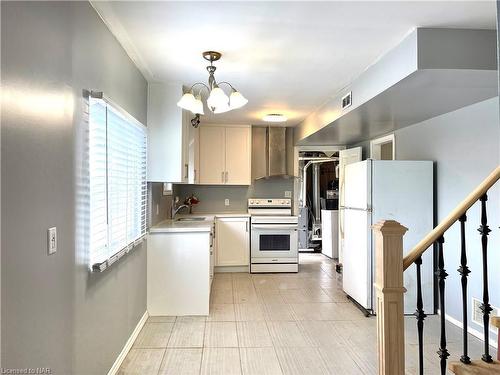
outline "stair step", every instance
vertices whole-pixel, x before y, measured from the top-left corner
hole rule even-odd
[[[476,361],[472,361],[472,363],[468,365],[462,363],[458,361],[449,363],[448,367],[450,371],[457,375],[500,375],[500,362],[496,361],[491,363],[487,363],[481,360]]]

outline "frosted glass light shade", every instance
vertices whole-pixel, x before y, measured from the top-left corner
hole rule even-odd
[[[178,106],[184,109],[189,110],[193,112],[196,100],[193,94],[191,93],[185,93],[177,103]]]
[[[193,114],[197,114],[204,115],[204,112],[203,103],[199,94],[194,101],[191,111]]]
[[[229,98],[228,97],[221,88],[217,87],[216,87],[211,90],[211,91],[209,96],[207,100],[207,104],[213,111],[217,108],[227,106],[229,102]]]
[[[218,114],[230,111],[232,109],[227,103],[223,105],[221,105],[215,108],[213,112],[216,114]]]
[[[230,96],[230,108],[233,109],[241,108],[242,107],[248,103],[248,101],[239,91],[233,90],[233,91]]]

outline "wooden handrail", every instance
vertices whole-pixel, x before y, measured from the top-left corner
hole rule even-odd
[[[403,269],[406,270],[417,259],[439,238],[477,201],[500,179],[500,166],[497,166],[493,172],[479,185],[434,229],[425,236],[403,259]]]

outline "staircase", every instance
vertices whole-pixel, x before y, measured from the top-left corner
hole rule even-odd
[[[437,268],[435,273],[438,284],[440,327],[440,341],[436,358],[439,362],[440,374],[444,375],[449,371],[458,375],[500,375],[500,349],[497,354],[497,360],[493,359],[490,353],[489,338],[489,330],[490,324],[500,330],[500,317],[489,317],[492,310],[489,300],[488,251],[500,251],[500,249],[488,249],[488,236],[491,231],[488,225],[487,209],[488,191],[500,178],[500,165],[450,213],[442,222],[419,242],[407,255],[403,258],[403,237],[407,229],[395,220],[382,221],[373,226],[376,252],[375,287],[377,293],[377,323],[378,375],[405,375],[405,340],[403,303],[405,290],[403,282],[403,274],[413,263],[417,278],[417,309],[415,313],[418,338],[419,375],[424,375],[424,331],[426,314],[423,309],[421,277],[422,255],[435,245],[437,249]],[[445,266],[444,245],[446,232],[455,222],[460,222],[460,268],[456,271],[460,274],[462,305],[462,321],[467,322],[468,307],[467,286],[470,270],[467,263],[466,234],[467,212],[478,200],[481,206],[479,229],[482,253],[482,270],[474,270],[476,275],[481,272],[483,291],[481,308],[483,324],[484,348],[481,358],[470,359],[468,349],[468,331],[467,324],[463,324],[463,335],[460,361],[447,363],[450,355],[447,347],[445,294],[447,273]],[[498,275],[494,275],[497,288],[499,280]]]

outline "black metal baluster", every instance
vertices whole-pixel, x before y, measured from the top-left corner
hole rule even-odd
[[[471,362],[470,358],[468,355],[468,337],[467,300],[467,276],[469,275],[470,271],[467,265],[466,243],[465,236],[465,223],[467,219],[465,214],[459,218],[460,223],[461,237],[461,266],[457,269],[461,276],[462,295],[463,315],[463,353],[460,359],[461,362],[465,364],[470,364]]]
[[[422,260],[420,256],[415,262],[416,266],[417,278],[417,309],[414,315],[416,316],[417,322],[418,335],[419,365],[419,374],[422,375],[424,374],[423,356],[423,333],[424,319],[428,316],[424,313],[423,306],[422,292],[421,279],[421,270]]]
[[[439,292],[439,296],[440,318],[441,328],[440,347],[437,353],[441,359],[440,362],[441,374],[446,375],[446,368],[447,358],[449,357],[449,353],[446,347],[446,330],[445,323],[446,325],[445,314],[445,280],[448,275],[444,268],[444,260],[443,247],[444,239],[445,238],[441,237],[437,240],[438,244],[438,270],[435,272],[438,278]]]
[[[483,273],[483,302],[480,308],[483,314],[484,336],[484,353],[482,356],[482,360],[489,363],[493,361],[492,357],[489,353],[489,316],[492,309],[489,303],[488,276],[487,255],[488,235],[491,230],[489,228],[487,224],[487,214],[486,209],[487,193],[480,198],[481,204],[481,224],[478,230],[481,234]]]

